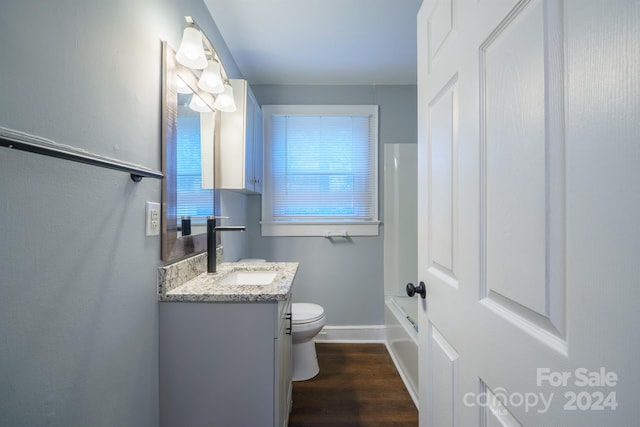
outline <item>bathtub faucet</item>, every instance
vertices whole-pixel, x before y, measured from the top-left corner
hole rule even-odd
[[[220,226],[215,223],[218,217],[212,216],[208,216],[207,219],[207,273],[216,273],[216,240],[217,232],[222,231],[243,231],[247,228],[244,226]]]

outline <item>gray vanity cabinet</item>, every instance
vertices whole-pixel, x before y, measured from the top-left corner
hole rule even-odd
[[[168,427],[213,426],[286,427],[291,404],[291,375],[290,294],[286,300],[269,302],[218,302],[212,303],[160,302],[160,425]]]

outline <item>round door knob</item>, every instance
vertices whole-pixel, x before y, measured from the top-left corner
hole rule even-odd
[[[413,283],[408,283],[406,286],[406,292],[408,296],[413,297],[416,293],[419,294],[424,300],[426,297],[426,288],[425,283],[421,281],[417,287],[412,284]]]

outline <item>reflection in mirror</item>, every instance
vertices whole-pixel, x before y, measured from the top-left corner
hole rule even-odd
[[[162,194],[162,259],[166,262],[175,261],[206,250],[206,217],[215,213],[213,182],[213,153],[216,117],[219,113],[212,111],[213,97],[197,88],[197,76],[189,69],[179,64],[175,59],[175,52],[163,41],[162,142],[162,164],[164,175]]]
[[[206,161],[213,155],[212,151],[214,122],[214,113],[199,96],[191,91],[183,80],[178,76],[178,88],[182,84],[188,89],[188,93],[178,93],[177,122],[177,132],[176,173],[177,177],[176,194],[176,214],[180,221],[178,225],[178,237],[206,232],[206,217],[214,214],[213,183],[209,172],[212,168],[211,163]]]

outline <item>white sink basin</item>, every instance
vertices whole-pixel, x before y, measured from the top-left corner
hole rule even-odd
[[[268,285],[272,283],[277,273],[274,271],[233,271],[222,279],[221,278],[220,284],[225,285]]]

